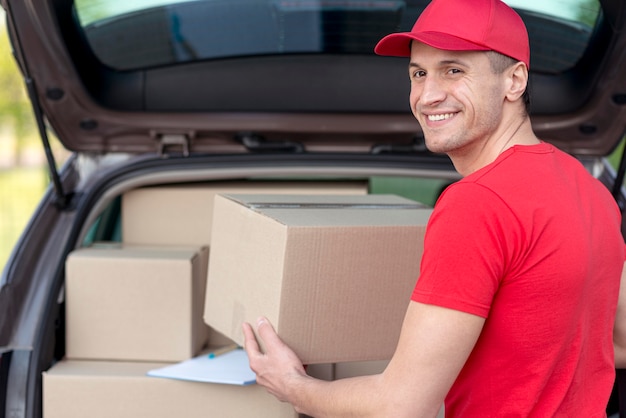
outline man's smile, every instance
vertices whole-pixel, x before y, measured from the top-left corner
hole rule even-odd
[[[438,114],[426,115],[426,116],[429,121],[434,121],[432,122],[446,120],[452,118],[457,113],[444,113],[442,114]]]

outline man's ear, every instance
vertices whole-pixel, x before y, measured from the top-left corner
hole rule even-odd
[[[523,95],[527,87],[529,75],[528,69],[524,63],[520,61],[510,67],[506,70],[507,82],[506,98],[510,101],[515,101]]]

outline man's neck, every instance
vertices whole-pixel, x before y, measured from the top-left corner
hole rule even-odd
[[[455,151],[448,154],[454,165],[456,170],[464,177],[490,164],[496,160],[498,156],[508,149],[516,145],[534,145],[540,143],[539,139],[534,134],[529,116],[507,125],[506,129],[481,143],[477,144],[470,149],[464,149]]]

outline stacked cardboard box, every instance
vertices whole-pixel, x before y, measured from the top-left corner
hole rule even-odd
[[[146,376],[146,372],[199,355],[207,342],[208,327],[202,320],[208,257],[208,247],[142,246],[119,244],[108,244],[75,250],[68,258],[66,269],[66,358],[43,373],[44,403],[44,417],[110,417],[119,418],[143,416],[156,417],[239,417],[295,418],[297,414],[290,405],[279,402],[260,387],[191,382]]]
[[[218,195],[215,200],[211,249],[204,318],[207,324],[238,343],[243,344],[241,325],[244,321],[254,323],[259,315],[267,316],[285,342],[292,347],[305,364],[389,359],[394,352],[409,299],[418,276],[426,224],[431,212],[416,202],[396,196],[373,195],[346,196]]]
[[[123,244],[79,249],[69,255],[66,265],[66,356],[70,359],[175,362],[187,359],[198,353],[207,343],[208,327],[202,321],[208,254],[208,248],[145,246],[131,246]]]
[[[138,416],[163,417],[177,416],[196,417],[297,417],[292,407],[279,402],[258,386],[240,386],[187,382],[145,376],[147,371],[190,358],[198,353],[208,340],[213,345],[228,344],[232,341],[208,327],[202,320],[205,292],[208,250],[205,246],[210,243],[213,197],[218,193],[229,191],[289,193],[367,194],[367,182],[332,183],[324,182],[260,182],[254,184],[225,182],[206,186],[151,187],[128,192],[122,198],[122,234],[124,245],[111,244],[79,249],[69,256],[66,271],[66,311],[67,322],[66,358],[43,374],[44,396],[44,417],[134,417]]]
[[[298,416],[290,405],[279,402],[258,385],[238,386],[192,382],[150,377],[145,374],[152,369],[162,367],[163,363],[90,361],[74,361],[70,360],[61,362],[43,374],[43,401],[45,418],[134,418],[142,417],[159,418],[183,417],[188,418],[294,418]]]
[[[363,195],[368,193],[368,183],[364,181],[336,182],[321,181],[256,181],[252,182],[218,182],[207,185],[187,185],[148,187],[133,190],[123,194],[121,203],[122,217],[122,237],[124,242],[132,244],[165,245],[195,245],[204,246],[210,244],[213,213],[213,202],[216,195],[227,193],[260,194],[352,194]]]

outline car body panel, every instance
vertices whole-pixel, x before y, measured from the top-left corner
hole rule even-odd
[[[406,59],[359,54],[295,54],[231,57],[219,60],[203,60],[129,70],[114,70],[98,61],[79,39],[84,36],[70,19],[72,3],[68,1],[25,0],[5,2],[10,13],[9,25],[20,66],[34,84],[40,104],[51,126],[69,150],[90,152],[156,152],[162,136],[172,134],[186,137],[193,152],[247,152],[236,138],[240,132],[253,132],[271,141],[284,140],[302,142],[309,151],[332,150],[334,145],[315,137],[333,134],[336,145],[364,152],[379,143],[408,143],[422,131],[410,113],[407,100]],[[615,36],[622,32],[625,12],[619,1],[606,0],[601,3],[615,14],[603,19],[576,67],[557,73],[531,71],[533,127],[541,138],[577,155],[606,155],[614,149],[626,126],[626,74],[618,69],[624,65],[625,36]],[[532,41],[543,34],[538,29],[551,22],[540,21],[536,14],[524,13]],[[28,57],[23,55],[20,45],[28,47]],[[372,115],[366,119],[359,117],[363,112]],[[385,80],[379,80],[379,74],[385,74]],[[533,45],[542,46],[538,39]]]

